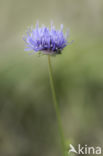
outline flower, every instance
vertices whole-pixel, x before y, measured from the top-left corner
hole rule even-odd
[[[23,38],[26,44],[26,46],[25,51],[29,51],[31,50],[35,51],[32,53],[41,52],[44,54],[51,54],[49,55],[56,54],[61,54],[61,52],[64,48],[65,47],[69,44],[68,43],[67,39],[68,33],[63,34],[63,26],[61,23],[60,30],[56,30],[54,26],[53,25],[52,23],[51,25],[51,29],[50,29],[47,27],[43,26],[40,28],[38,23],[37,23],[35,28],[29,28],[26,34],[27,35],[23,37],[25,38]]]

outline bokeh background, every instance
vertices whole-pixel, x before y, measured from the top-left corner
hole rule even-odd
[[[48,67],[47,56],[38,57],[37,55],[28,55],[28,53],[24,51],[24,42],[21,38],[29,26],[34,25],[38,19],[40,24],[50,25],[52,19],[57,28],[59,28],[60,24],[64,24],[65,31],[68,27],[70,31],[69,41],[74,40],[73,44],[65,48],[62,54],[52,58],[53,72],[54,73],[56,90],[60,108],[65,135],[68,141],[76,147],[78,144],[92,146],[98,146],[103,147],[103,0],[28,0],[0,0],[0,156],[62,156],[55,112],[53,106],[52,98],[50,89],[48,73]]]

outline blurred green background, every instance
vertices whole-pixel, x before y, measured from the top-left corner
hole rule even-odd
[[[25,34],[25,30],[27,30],[28,26],[35,25],[36,21],[39,20],[40,24],[50,25],[52,19],[57,28],[59,28],[60,24],[64,24],[65,31],[68,27],[70,30],[70,36],[69,41],[74,40],[73,44],[65,48],[62,54],[52,58],[52,62],[57,95],[60,106],[60,108],[65,135],[68,141],[76,146],[79,144],[83,145],[87,144],[89,146],[98,146],[103,147],[103,72],[103,0],[36,0],[0,0],[0,156],[61,156],[60,143],[55,113],[53,105],[49,82],[47,56],[38,57],[34,55],[29,56],[27,52],[24,52],[24,42],[22,39],[23,34]]]

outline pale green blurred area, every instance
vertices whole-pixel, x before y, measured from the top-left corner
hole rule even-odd
[[[52,62],[55,80],[57,95],[60,107],[65,135],[68,141],[76,146],[78,144],[103,147],[103,0],[40,0],[0,0],[0,156],[61,156],[58,130],[55,112],[53,107],[48,75],[48,67],[47,56],[43,56],[39,57],[36,55],[29,56],[27,52],[24,52],[24,42],[21,38],[29,26],[34,25],[38,19],[41,24],[50,25],[51,20],[53,20],[58,29],[60,24],[64,24],[65,31],[68,27],[70,30],[70,37],[69,41],[74,40],[73,44],[65,48],[62,54],[52,58]]]

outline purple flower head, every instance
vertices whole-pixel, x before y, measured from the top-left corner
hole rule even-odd
[[[50,29],[47,27],[43,26],[40,28],[38,23],[37,23],[35,28],[28,29],[27,33],[25,34],[27,35],[23,37],[25,38],[23,38],[26,44],[26,48],[25,51],[29,51],[32,50],[35,52],[33,53],[38,52],[42,52],[44,54],[51,54],[49,55],[56,54],[60,54],[63,49],[68,45],[67,36],[68,36],[67,32],[64,36],[63,31],[63,25],[61,25],[60,30],[56,30],[54,26],[51,23],[51,29]]]

